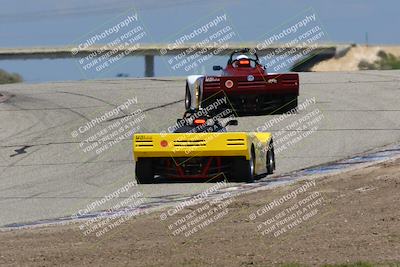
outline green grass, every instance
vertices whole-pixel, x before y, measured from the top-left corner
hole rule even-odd
[[[392,54],[388,54],[383,51],[379,51],[378,54],[379,59],[372,63],[370,63],[364,60],[360,62],[358,66],[360,70],[383,70],[400,69],[400,57],[396,57],[396,56]]]
[[[9,73],[1,69],[0,70],[0,84],[15,83],[21,82],[23,81],[22,77],[18,74],[14,73]]]
[[[287,264],[281,265],[281,267],[307,267],[307,265],[300,264],[294,263],[289,263]]]
[[[325,267],[372,267],[377,266],[370,263],[364,262],[357,262],[355,263],[342,264],[328,265],[322,265]]]
[[[358,261],[360,262],[341,264],[332,264],[322,265],[322,267],[374,267],[379,266],[396,267],[400,267],[400,262],[398,263],[374,264],[366,262]],[[282,267],[307,267],[307,265],[295,263],[287,263],[289,264],[284,264],[280,266]]]

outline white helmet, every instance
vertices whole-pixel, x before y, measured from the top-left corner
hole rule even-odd
[[[236,60],[245,59],[249,59],[248,56],[244,55],[240,55],[236,57]]]

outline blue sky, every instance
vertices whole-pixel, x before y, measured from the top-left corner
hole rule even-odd
[[[217,10],[222,9],[226,12],[239,35],[236,41],[256,41],[278,27],[310,8],[314,10],[328,35],[324,41],[344,43],[365,43],[365,33],[368,32],[369,42],[373,44],[400,44],[400,16],[400,1],[392,0],[355,0],[351,1],[341,0],[282,0],[278,1],[260,0],[162,0],[139,0],[135,1],[121,0],[108,1],[104,0],[57,0],[37,0],[33,1],[21,0],[12,1],[2,1],[0,13],[0,47],[46,46],[76,44],[76,40],[98,28],[106,21],[113,20],[127,10],[134,7],[138,12],[140,20],[145,26],[149,34],[147,42],[165,42],[189,25],[208,16]],[[12,71],[19,71],[26,76],[36,71],[32,69],[36,62],[21,65],[21,61],[0,61],[0,68]],[[132,68],[138,68],[132,72],[132,76],[139,76],[142,71],[142,59],[132,59]],[[60,62],[41,60],[41,68],[51,70]],[[73,71],[71,66],[64,70],[68,75],[65,79],[78,79],[79,72]],[[157,74],[166,75],[165,71],[156,69]],[[39,75],[28,80],[42,80]]]

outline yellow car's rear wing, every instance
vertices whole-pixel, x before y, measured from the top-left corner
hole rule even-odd
[[[244,156],[248,161],[250,157],[251,145],[249,134],[244,132],[231,132],[225,133],[218,132],[214,133],[180,133],[158,134],[151,133],[135,134],[133,137],[133,149],[135,162],[138,158],[147,157],[194,157],[217,156]]]

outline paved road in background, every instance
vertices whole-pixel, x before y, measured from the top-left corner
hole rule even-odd
[[[132,160],[131,137],[121,141],[99,154],[94,151],[84,152],[80,144],[84,140],[102,131],[117,121],[116,117],[129,115],[139,109],[144,111],[145,117],[139,124],[141,132],[159,132],[174,124],[183,111],[184,79],[155,78],[151,79],[129,79],[31,84],[0,85],[0,92],[15,95],[0,106],[0,226],[18,222],[25,222],[71,215],[134,180],[134,164]],[[269,130],[280,136],[281,152],[277,154],[277,175],[315,165],[340,159],[400,140],[400,71],[381,71],[375,72],[325,73],[300,73],[301,85],[300,103],[309,103],[306,108],[278,123],[279,115],[239,118],[239,126],[230,126],[230,131],[253,131],[267,125]],[[201,192],[214,184],[189,182],[191,183],[163,183],[151,185],[138,185],[135,190],[142,192],[149,202],[175,199]],[[121,113],[106,122],[98,123],[85,133],[72,134],[90,121],[125,103],[129,99],[138,100]],[[102,210],[131,195],[122,193],[119,198],[97,208]],[[304,125],[310,126],[300,132],[295,130]],[[287,141],[301,136],[296,143]]]

